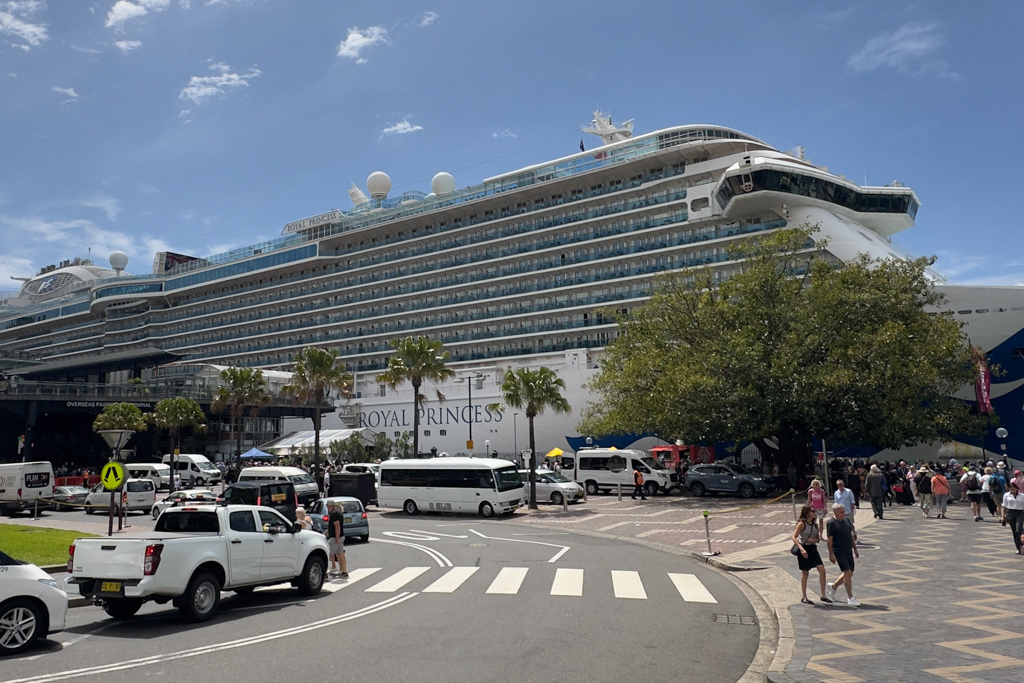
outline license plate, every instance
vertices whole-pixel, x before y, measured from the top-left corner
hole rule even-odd
[[[100,587],[101,592],[120,592],[122,586],[122,582],[102,582]]]
[[[353,518],[351,517],[344,517],[344,523],[349,524],[350,524],[353,522]]]

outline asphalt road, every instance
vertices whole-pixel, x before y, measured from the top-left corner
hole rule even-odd
[[[223,593],[220,614],[204,625],[183,624],[175,609],[150,603],[131,621],[115,622],[96,607],[72,609],[66,630],[27,655],[0,661],[0,683],[46,683],[73,680],[125,683],[161,676],[226,683],[309,680],[434,681],[731,681],[741,677],[757,649],[758,627],[752,623],[719,623],[715,615],[754,617],[753,607],[727,578],[691,559],[623,542],[530,528],[505,520],[484,522],[468,517],[389,514],[371,516],[372,542],[348,544],[350,580],[333,582],[317,598],[303,599],[288,586],[262,589],[246,597]],[[133,523],[151,525],[147,518],[133,516]]]

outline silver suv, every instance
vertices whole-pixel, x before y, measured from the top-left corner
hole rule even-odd
[[[737,494],[745,498],[766,494],[775,490],[776,486],[774,479],[767,475],[753,473],[742,465],[719,462],[715,463],[696,465],[690,468],[685,475],[685,488],[695,496],[701,497],[707,493],[716,494],[720,492]]]

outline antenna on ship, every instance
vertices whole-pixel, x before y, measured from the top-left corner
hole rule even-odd
[[[581,126],[583,132],[595,135],[601,138],[605,145],[615,142],[626,140],[632,136],[633,126],[633,119],[629,120],[617,125],[613,124],[610,113],[604,113],[596,109],[593,113],[593,119],[590,126]]]

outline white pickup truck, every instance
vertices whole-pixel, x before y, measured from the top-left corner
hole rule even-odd
[[[273,509],[248,505],[197,505],[166,509],[158,519],[152,534],[137,538],[78,538],[70,548],[67,585],[85,597],[90,597],[115,619],[131,618],[146,601],[173,602],[186,620],[196,622],[209,620],[218,608],[221,589],[246,594],[258,586],[291,581],[304,596],[320,593],[324,581],[328,552],[326,539],[314,531],[304,531]]]

